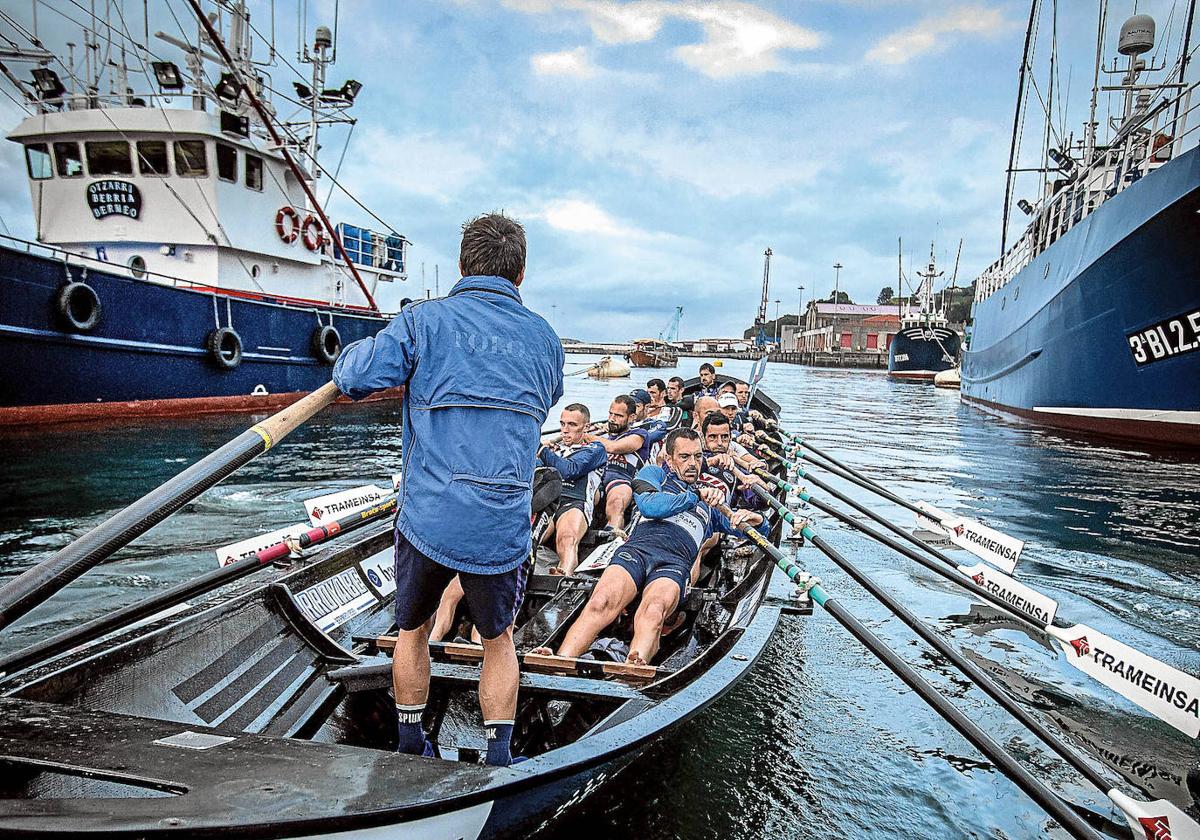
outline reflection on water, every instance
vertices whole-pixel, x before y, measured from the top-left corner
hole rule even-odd
[[[925,499],[946,510],[968,512],[1028,542],[1017,576],[1059,601],[1061,618],[1088,624],[1191,673],[1200,673],[1200,462],[1182,455],[1109,444],[995,418],[960,403],[956,392],[888,381],[880,373],[771,366],[762,387],[782,405],[785,425],[909,499]],[[592,833],[600,820],[618,837],[1040,837],[1047,817],[819,610],[811,619],[787,619],[764,659],[742,685],[551,830],[556,837]],[[0,639],[0,649],[10,649],[212,568],[212,547],[303,519],[302,499],[323,490],[387,481],[399,455],[399,416],[392,406],[333,408],[41,608]],[[1197,744],[1071,668],[1052,648],[920,567],[814,511],[814,527],[927,621],[950,633],[956,643],[1081,751],[1114,783],[1187,806],[1200,786]],[[249,423],[245,416],[6,436],[11,454],[0,467],[6,502],[0,513],[0,574],[23,570],[226,440]],[[798,556],[832,593],[1061,794],[1117,821],[1108,802],[950,670],[812,547]],[[632,379],[601,381],[569,376],[565,401],[582,401],[602,417],[612,396],[676,370],[635,371]],[[835,485],[897,521],[911,525],[910,513],[835,479]],[[750,363],[726,360],[720,371],[745,376]],[[700,359],[682,359],[684,376],[693,375]]]

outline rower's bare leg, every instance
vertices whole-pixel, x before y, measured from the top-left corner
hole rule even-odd
[[[426,623],[415,629],[409,631],[398,629],[392,668],[395,701],[398,706],[423,706],[427,702],[429,691],[431,667],[429,649],[429,640],[434,620],[432,616]]]
[[[607,523],[615,529],[623,529],[625,512],[632,500],[633,494],[631,485],[621,484],[612,487],[607,494],[605,507],[606,511]]]
[[[480,704],[484,720],[512,720],[515,716],[519,677],[519,667],[513,639],[513,631],[511,626],[495,639],[482,639],[483,662],[478,691]]]
[[[452,623],[459,604],[464,594],[460,578],[456,575],[444,591],[436,613],[430,637],[431,641],[442,641],[448,634],[452,628]]]
[[[679,584],[668,578],[659,578],[650,582],[643,593],[642,601],[634,618],[634,632],[627,661],[631,664],[648,664],[658,651],[663,627],[667,618],[675,612],[680,596]]]
[[[559,519],[557,523],[556,544],[556,552],[559,558],[558,569],[565,575],[573,574],[579,562],[578,551],[580,543],[587,530],[587,521],[582,512],[576,509],[572,509],[565,512]]]
[[[624,568],[611,564],[602,574],[585,608],[571,627],[558,651],[558,655],[566,657],[577,657],[589,648],[603,629],[614,621],[625,607],[637,596],[637,588],[633,579]],[[536,653],[550,653],[549,649],[539,648]]]
[[[556,534],[556,524],[552,519],[543,534],[539,544],[542,545],[546,545],[550,544],[551,538]]]

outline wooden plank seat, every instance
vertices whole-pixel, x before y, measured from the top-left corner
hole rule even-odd
[[[645,684],[666,676],[666,672],[655,666],[610,662],[530,653],[518,654],[523,670],[601,679],[610,678],[633,684]],[[431,656],[463,662],[482,662],[483,650],[481,645],[446,643],[431,643]],[[394,651],[396,636],[380,636],[375,640],[377,649],[384,651]]]
[[[554,675],[525,671],[520,674],[520,691],[522,696],[545,695],[553,698],[621,701],[645,697],[641,691],[622,682],[565,675]],[[326,674],[329,680],[341,684],[350,692],[384,689],[391,686],[391,660],[388,656],[378,655],[364,659],[358,664],[337,669]],[[433,661],[431,665],[431,678],[433,682],[471,689],[478,685],[479,668],[473,665],[453,662]]]

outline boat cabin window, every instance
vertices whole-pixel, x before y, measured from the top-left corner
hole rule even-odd
[[[168,154],[166,141],[137,141],[137,149],[139,164],[139,174],[146,176],[165,176],[169,174]]]
[[[44,180],[52,177],[51,160],[47,144],[41,143],[32,143],[25,146],[29,177],[34,180]]]
[[[232,182],[237,182],[237,149],[232,146],[217,142],[216,147],[217,175],[220,180]]]
[[[129,144],[125,141],[87,141],[85,145],[89,172],[90,176],[125,175],[133,175],[133,170]]]
[[[203,140],[176,140],[174,144],[175,168],[177,176],[198,178],[207,177],[208,171],[205,144]]]
[[[61,177],[75,177],[83,175],[83,162],[78,142],[72,141],[54,143],[54,152],[57,174]]]
[[[245,154],[245,186],[253,190],[262,192],[263,188],[263,160],[255,155]]]

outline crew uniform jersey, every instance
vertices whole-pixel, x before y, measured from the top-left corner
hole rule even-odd
[[[616,441],[635,435],[642,438],[641,444],[635,452],[610,455],[603,475],[602,482],[605,492],[609,493],[614,486],[631,485],[639,469],[651,460],[653,446],[664,438],[667,432],[665,424],[657,420],[643,421],[623,432],[608,435],[608,439]]]
[[[608,456],[601,442],[595,442],[567,447],[561,454],[548,447],[542,448],[538,459],[543,465],[555,468],[562,477],[561,503],[555,517],[556,522],[567,510],[576,509],[583,514],[586,521],[590,522],[603,470],[606,465]]]
[[[710,460],[716,453],[705,451],[699,477],[697,483],[702,486],[712,486],[723,493],[726,504],[730,504],[736,487],[736,477],[732,470],[715,465]]]
[[[638,472],[634,484],[634,498],[642,517],[625,544],[615,552],[610,564],[619,566],[630,575],[640,593],[655,579],[668,578],[678,584],[680,591],[679,604],[686,596],[692,566],[704,541],[716,531],[734,534],[726,517],[703,502],[696,492],[671,471],[655,465],[647,465]]]

